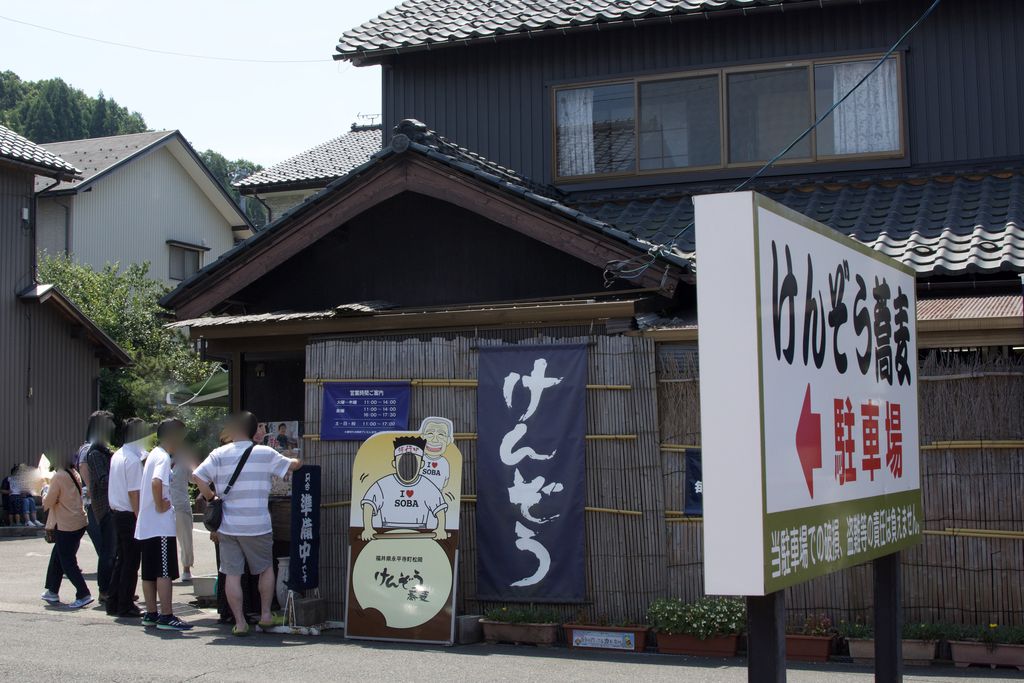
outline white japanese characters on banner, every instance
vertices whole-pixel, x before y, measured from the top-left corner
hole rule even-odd
[[[751,192],[697,197],[698,305],[700,339],[705,541],[705,569],[709,593],[759,595],[896,551],[919,541],[921,518],[917,399],[916,308],[914,273],[909,268],[783,206]]]

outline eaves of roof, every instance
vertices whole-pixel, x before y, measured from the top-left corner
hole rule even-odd
[[[108,335],[101,329],[53,284],[35,284],[18,293],[18,299],[25,303],[31,303],[53,306],[65,318],[84,329],[86,335],[101,352],[107,367],[124,367],[132,365],[131,357]]]
[[[516,1],[497,3],[486,0],[407,0],[394,8],[344,33],[339,40],[334,60],[350,60],[357,65],[377,63],[392,55],[516,39],[531,39],[590,31],[693,20],[753,15],[848,4],[862,4],[876,0],[555,0],[545,3]]]

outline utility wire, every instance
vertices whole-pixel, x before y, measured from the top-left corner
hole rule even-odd
[[[0,15],[0,19],[13,23],[78,39],[129,49],[163,55],[205,60],[239,63],[282,64],[328,63],[334,61],[328,56],[318,59],[283,60],[238,58],[187,53],[165,50],[107,40],[74,33]]]
[[[739,192],[762,175],[789,152],[813,131],[875,73],[917,27],[925,21],[940,4],[942,0],[935,0],[877,61],[871,69],[838,100],[822,114],[796,138],[749,177],[734,187],[730,192]],[[657,256],[666,253],[673,248],[680,237],[695,225],[695,221],[690,221],[668,240],[651,246],[646,253],[629,259],[609,262],[604,270],[605,286],[609,286],[618,278],[632,279],[643,273],[654,264]]]

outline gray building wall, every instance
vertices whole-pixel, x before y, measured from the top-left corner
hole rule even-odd
[[[609,78],[822,56],[884,52],[923,11],[932,0],[890,0],[877,2],[707,19],[697,18],[638,27],[579,32],[563,36],[517,39],[471,47],[449,47],[397,56],[382,70],[384,138],[389,138],[396,121],[409,117],[420,119],[455,142],[537,180],[551,181],[551,86]],[[904,45],[910,162],[916,165],[1011,157],[1024,154],[1024,125],[1018,111],[1024,103],[1024,40],[1024,3],[1017,0],[946,0]],[[750,175],[751,168],[722,172],[659,176],[635,182],[685,181]],[[781,172],[817,172],[857,166],[845,165],[788,166]],[[860,167],[878,168],[894,162],[860,162]],[[626,185],[633,181],[618,179],[609,184]]]
[[[24,462],[35,465],[43,452],[56,464],[82,441],[89,412],[94,409],[95,385],[101,367],[94,348],[85,338],[73,336],[73,327],[54,310],[44,305],[21,303],[16,294],[33,283],[33,259],[34,243],[32,225],[22,219],[22,209],[32,209],[33,174],[0,164],[0,413],[4,420],[4,437],[0,445],[0,472],[7,473],[14,464]]]

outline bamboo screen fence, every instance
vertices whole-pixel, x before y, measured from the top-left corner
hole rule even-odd
[[[586,499],[586,540],[589,604],[560,606],[566,620],[583,610],[593,619],[642,619],[651,600],[667,593],[664,487],[657,420],[654,344],[647,339],[603,336],[586,327],[538,332],[518,330],[412,339],[402,338],[319,339],[307,346],[305,435],[319,434],[322,389],[317,379],[433,379],[439,382],[413,385],[410,427],[433,414],[454,420],[458,445],[464,457],[458,597],[459,612],[478,613],[489,606],[475,601],[476,579],[475,462],[476,394],[472,380],[477,380],[478,348],[489,345],[587,342],[590,386],[587,392]],[[323,467],[321,587],[331,618],[341,618],[348,550],[344,532],[348,523],[351,467],[359,443],[309,440],[306,446],[306,461]]]
[[[910,621],[986,624],[1024,624],[1024,447],[1024,364],[981,354],[931,353],[921,365],[920,404],[923,494],[926,536],[923,544],[903,555],[905,617]],[[659,420],[662,437],[666,505],[670,511],[681,507],[685,458],[673,445],[700,445],[698,361],[696,345],[666,344],[658,348]],[[865,564],[788,590],[787,605],[791,620],[798,621],[812,613],[829,615],[835,620],[870,620],[873,590],[871,568]],[[669,587],[686,600],[703,595],[702,525],[697,520],[668,519],[667,554]]]

